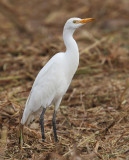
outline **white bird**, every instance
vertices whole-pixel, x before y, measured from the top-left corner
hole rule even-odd
[[[61,102],[62,98],[66,92],[77,69],[79,64],[79,53],[78,46],[76,42],[73,38],[73,34],[76,29],[82,26],[86,23],[95,20],[94,18],[88,18],[84,19],[76,18],[71,18],[65,23],[64,27],[63,34],[64,43],[66,47],[66,51],[64,52],[60,52],[53,56],[47,63],[40,71],[37,76],[32,87],[30,94],[26,102],[24,111],[23,116],[21,120],[21,134],[20,138],[23,142],[22,135],[23,124],[28,124],[34,119],[35,115],[40,114],[40,120],[41,128],[42,140],[44,141],[45,137],[44,130],[44,114],[46,110],[47,107],[54,105],[54,112],[52,121],[54,134],[54,138],[56,142],[58,141],[57,137],[56,128],[56,115],[57,109],[58,109]]]

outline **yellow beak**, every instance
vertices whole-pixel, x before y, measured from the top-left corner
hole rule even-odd
[[[82,23],[83,24],[88,22],[93,21],[96,19],[94,18],[85,18],[87,19],[77,20],[76,23]]]

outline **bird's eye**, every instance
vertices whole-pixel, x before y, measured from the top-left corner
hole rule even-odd
[[[76,23],[76,20],[73,20],[73,23]]]

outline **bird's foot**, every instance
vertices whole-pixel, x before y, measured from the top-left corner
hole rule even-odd
[[[58,136],[54,136],[55,143],[58,143],[59,141],[57,137]]]
[[[43,134],[42,137],[41,141],[44,142],[45,142],[45,136]]]
[[[42,142],[45,142],[45,139],[42,139]]]

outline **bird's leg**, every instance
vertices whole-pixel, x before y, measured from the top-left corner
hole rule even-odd
[[[58,140],[56,130],[56,111],[55,109],[53,116],[52,123],[53,125],[54,137],[56,143]]]
[[[41,129],[42,141],[46,140],[45,139],[44,128],[44,116],[46,109],[47,108],[43,108],[43,110],[40,116],[40,121]]]

